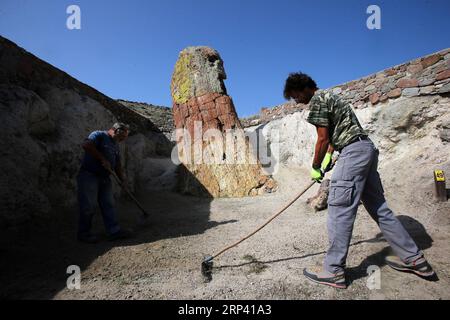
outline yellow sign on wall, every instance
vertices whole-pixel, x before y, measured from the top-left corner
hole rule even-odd
[[[436,181],[445,181],[445,178],[443,170],[435,170],[435,173]]]

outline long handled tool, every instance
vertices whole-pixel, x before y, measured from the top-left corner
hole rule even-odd
[[[126,188],[124,188],[121,181],[115,172],[111,170],[109,170],[109,171],[116,181],[122,188],[122,189],[126,191],[126,192],[130,197],[136,204],[142,212],[143,213],[142,217],[145,219],[146,219],[150,216],[149,215],[143,207],[131,192]]]
[[[313,181],[306,186],[304,190],[303,190],[292,200],[286,205],[278,212],[272,216],[264,223],[255,230],[243,238],[236,242],[224,248],[214,255],[212,256],[208,255],[204,257],[201,267],[202,274],[206,282],[207,281],[211,281],[212,277],[213,259],[214,259],[221,255],[225,252],[241,243],[255,234],[266,226],[276,218],[280,215],[296,201],[307,191],[316,183]]]

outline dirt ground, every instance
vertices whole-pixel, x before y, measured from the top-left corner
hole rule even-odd
[[[347,264],[348,290],[340,290],[318,285],[306,280],[302,274],[303,267],[322,263],[327,245],[326,221],[327,210],[316,213],[306,205],[306,199],[317,191],[318,184],[281,216],[253,237],[215,260],[212,281],[205,284],[199,268],[204,255],[211,254],[253,230],[298,193],[308,182],[308,173],[300,169],[282,168],[276,177],[280,184],[280,191],[255,198],[233,199],[202,199],[171,193],[156,193],[138,196],[144,205],[152,213],[147,225],[135,227],[139,212],[130,201],[119,203],[119,209],[122,225],[137,230],[134,239],[118,242],[107,242],[99,213],[95,218],[95,230],[104,237],[97,245],[82,244],[75,241],[76,212],[59,212],[51,218],[18,230],[10,229],[1,235],[0,250],[0,298],[39,299],[450,299],[450,203],[436,204],[416,197],[414,201],[401,201],[387,191],[389,204],[424,252],[438,274],[439,281],[427,281],[414,275],[394,271],[384,264],[384,257],[390,250],[376,225],[361,206],[357,218]],[[66,270],[69,265],[78,265],[82,269],[80,290],[66,289]],[[381,289],[369,289],[367,269],[371,264],[381,268]],[[386,191],[397,186],[385,185]],[[405,198],[400,191],[397,196]]]

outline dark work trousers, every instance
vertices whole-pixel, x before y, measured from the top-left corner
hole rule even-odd
[[[100,207],[105,227],[109,235],[119,231],[120,229],[116,219],[116,211],[114,205],[114,201],[111,181],[109,176],[99,176],[85,170],[80,170],[77,178],[78,190],[79,216],[79,221],[78,236],[84,236],[89,235],[93,216],[98,203]]]

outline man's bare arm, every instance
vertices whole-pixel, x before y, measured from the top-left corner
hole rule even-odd
[[[333,154],[334,152],[334,148],[330,143],[328,148],[327,153]]]
[[[317,126],[317,136],[318,134],[317,141],[315,147],[315,153],[313,163],[313,168],[318,169],[320,168],[325,155],[330,149],[331,145],[329,143],[329,135],[328,128],[326,127],[321,127]]]

